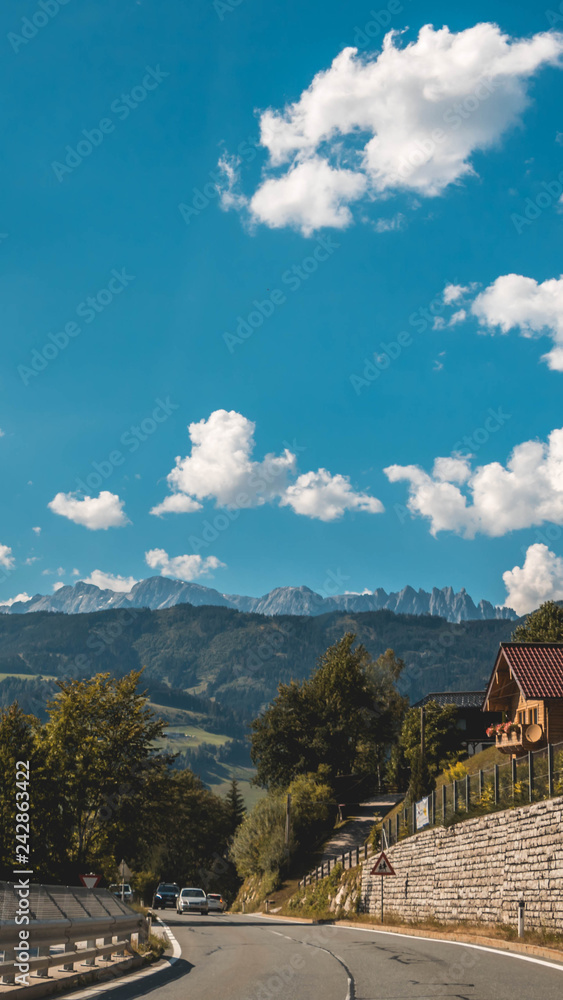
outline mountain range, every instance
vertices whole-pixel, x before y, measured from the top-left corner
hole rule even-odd
[[[476,605],[463,587],[457,594],[452,587],[434,588],[430,593],[407,586],[398,592],[388,593],[381,587],[372,592],[348,593],[325,597],[305,586],[295,587],[278,587],[260,598],[223,594],[212,588],[159,576],[154,576],[138,582],[128,593],[99,588],[83,581],[61,587],[52,595],[36,595],[27,601],[1,606],[0,612],[7,614],[24,614],[41,611],[60,612],[67,614],[87,613],[124,607],[145,608],[161,610],[181,604],[223,606],[245,612],[267,615],[293,615],[316,616],[337,611],[353,613],[386,610],[399,614],[440,616],[450,622],[477,620],[516,620],[517,616],[513,609],[493,605],[488,601],[482,600]]]

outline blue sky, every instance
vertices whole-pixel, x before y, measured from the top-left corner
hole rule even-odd
[[[520,609],[546,596],[563,596],[563,483],[555,436],[550,453],[530,445],[517,470],[499,482],[492,462],[505,468],[515,446],[546,441],[561,425],[563,298],[560,287],[562,225],[557,176],[563,168],[561,63],[563,15],[531,4],[481,3],[456,7],[434,3],[272,3],[152,2],[43,4],[26,0],[0,13],[4,102],[3,206],[0,221],[2,352],[0,368],[0,555],[4,565],[0,602],[102,572],[137,580],[156,572],[190,578],[224,591],[261,595],[275,586],[306,584],[329,593],[333,573],[347,590],[451,585],[503,604],[503,573],[528,563],[510,582]],[[416,155],[398,183],[393,173],[427,133],[432,116],[460,100],[468,111],[459,126],[447,127],[421,166]],[[332,69],[328,96],[320,91],[279,117],[347,47],[357,45],[349,67]],[[274,475],[238,506],[233,491],[251,474],[260,480],[265,455],[286,456]],[[366,110],[342,99],[348,73],[372,90]],[[389,63],[377,62],[384,39],[371,11],[396,35]],[[260,121],[269,108],[279,128],[260,146]],[[231,511],[210,543],[202,535],[225,506]],[[186,512],[149,513],[171,495]],[[83,496],[95,462],[103,469],[103,483]],[[463,104],[493,74],[491,97]],[[475,64],[462,93],[457,75],[466,56]],[[422,52],[422,26],[448,27],[450,39],[428,33]],[[205,444],[194,444],[187,427],[195,423]],[[453,456],[458,465],[435,467],[435,458]],[[480,23],[487,25],[481,40],[466,33]],[[177,456],[189,459],[167,483]]]

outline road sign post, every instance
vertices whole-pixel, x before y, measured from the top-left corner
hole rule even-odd
[[[383,925],[384,919],[384,876],[395,876],[396,873],[386,856],[384,852],[382,852],[376,861],[374,866],[370,872],[371,875],[381,875],[381,922]]]

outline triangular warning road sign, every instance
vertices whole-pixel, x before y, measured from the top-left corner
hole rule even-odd
[[[370,872],[371,875],[389,875],[394,876],[396,874],[392,866],[386,856],[384,852],[382,852],[376,861],[374,866]]]
[[[101,876],[93,874],[89,874],[85,875],[81,875],[79,876],[82,883],[85,887],[91,889],[96,888],[101,880]]]

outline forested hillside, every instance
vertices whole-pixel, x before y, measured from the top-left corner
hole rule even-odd
[[[349,630],[355,633],[374,658],[391,646],[407,665],[399,686],[414,701],[432,690],[482,690],[488,680],[499,642],[509,638],[515,623],[501,620],[449,623],[439,617],[398,615],[386,610],[362,613],[336,612],[316,617],[286,616],[273,617],[242,613],[225,607],[180,605],[165,610],[117,609],[87,614],[68,615],[43,612],[16,616],[0,615],[0,675],[11,674],[0,682],[0,704],[9,704],[16,696],[24,708],[35,711],[51,685],[36,678],[87,677],[104,670],[119,676],[145,666],[144,682],[154,700],[170,705],[169,687],[184,692],[181,706],[203,715],[233,737],[274,697],[279,682],[308,677],[320,654]],[[178,707],[177,694],[172,703]]]

